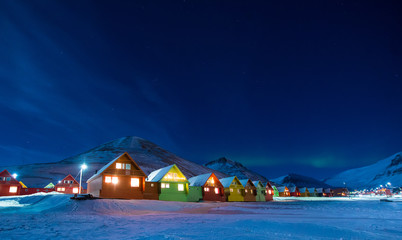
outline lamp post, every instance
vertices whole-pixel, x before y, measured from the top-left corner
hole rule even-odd
[[[81,194],[81,187],[82,189],[81,185],[82,179],[83,170],[87,169],[87,165],[85,163],[81,165],[80,175],[79,190],[79,194]]]
[[[15,173],[13,174],[11,175],[16,179],[18,175]]]

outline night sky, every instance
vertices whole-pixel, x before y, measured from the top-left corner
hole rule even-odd
[[[346,169],[371,164],[402,150],[402,1],[394,1],[235,1],[86,1],[3,1],[0,6],[0,166],[58,161],[120,137],[132,135],[147,139],[188,160],[203,163],[225,156],[272,178],[292,172],[320,178],[328,177]]]

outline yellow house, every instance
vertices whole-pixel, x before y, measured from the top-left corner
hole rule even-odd
[[[233,202],[234,201],[244,201],[244,196],[243,191],[244,193],[244,187],[236,176],[232,176],[234,177],[231,177],[220,179],[219,180],[222,184],[225,190],[225,195],[227,199],[225,200]]]

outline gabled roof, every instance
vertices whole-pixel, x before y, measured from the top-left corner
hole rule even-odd
[[[176,168],[184,177],[184,175],[176,165],[177,164],[173,164],[173,165],[168,166],[154,171],[149,174],[146,180],[148,182],[157,182],[161,181],[166,174],[173,168]]]
[[[299,190],[298,188],[294,186],[295,187],[289,187],[289,192],[295,192]]]
[[[309,192],[306,187],[301,187],[303,188],[299,188],[299,192],[301,193],[305,193],[306,191]]]
[[[265,185],[265,188],[272,188],[273,190],[273,186],[269,183],[271,182],[267,182]]]
[[[315,192],[316,189],[314,188],[308,188],[308,190],[310,193]]]
[[[19,183],[19,181],[11,175],[8,171],[9,170],[4,169],[6,170],[2,170],[4,171],[0,172],[0,176],[3,177],[10,177],[11,180],[7,182],[12,183]]]
[[[323,193],[323,188],[316,188],[317,193]]]
[[[193,178],[188,179],[189,183],[189,186],[204,186],[205,184],[212,175],[214,173],[206,173],[208,174],[204,174],[192,177]]]
[[[249,179],[242,179],[240,180],[239,180],[241,184],[245,187],[248,185],[246,184],[250,182],[251,184],[251,186],[255,186],[251,180]]]
[[[260,187],[264,188],[264,186],[261,181],[257,180],[259,181],[252,181],[252,183],[253,183],[255,187]]]
[[[22,187],[23,188],[27,188],[27,186],[21,181],[19,182]]]
[[[326,188],[325,190],[324,188],[324,192],[327,193],[331,193],[331,189],[330,188]]]
[[[231,176],[233,177],[222,178],[224,179],[219,179],[219,180],[224,187],[226,188],[230,187],[231,183],[235,180],[239,181],[240,185],[241,184],[237,177],[235,176]]]
[[[45,188],[54,188],[55,186],[51,181],[49,184],[44,187]]]
[[[283,192],[287,189],[288,189],[286,186],[284,187],[277,187],[278,192]]]
[[[123,156],[125,155],[134,163],[137,168],[143,172],[141,168],[139,166],[132,158],[127,152],[124,152],[124,153],[120,155],[112,160],[107,164],[100,169],[97,173],[90,177],[87,181],[87,184],[90,180],[91,181],[97,177],[101,174],[115,162]],[[145,173],[144,174],[145,176]]]

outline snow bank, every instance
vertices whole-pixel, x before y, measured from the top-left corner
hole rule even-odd
[[[14,200],[3,200],[5,201],[0,201],[0,208],[5,207],[23,207],[27,205],[28,204],[20,204],[18,201]]]

